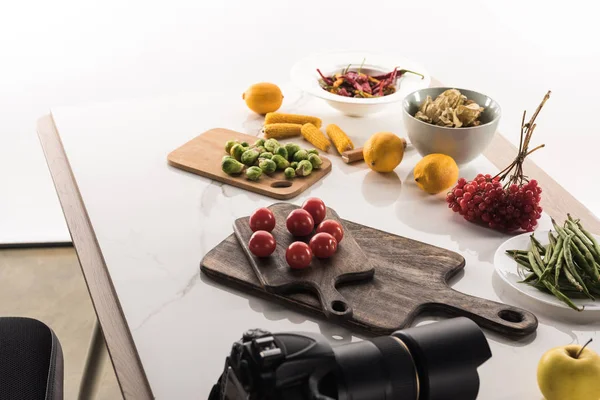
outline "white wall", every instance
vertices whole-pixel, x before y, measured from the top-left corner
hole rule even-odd
[[[595,2],[579,0],[566,2],[528,1],[381,1],[377,2],[275,1],[170,1],[166,2],[106,0],[98,3],[60,0],[4,2],[0,10],[0,241],[23,240],[69,239],[35,134],[35,120],[51,107],[183,91],[212,90],[222,86],[239,88],[240,93],[251,83],[263,80],[284,83],[291,65],[304,54],[335,49],[364,49],[401,54],[425,64],[432,75],[448,85],[483,91],[498,100],[505,111],[500,131],[516,143],[522,109],[533,110],[547,89],[553,89],[553,96],[542,114],[534,141],[548,146],[531,157],[594,212],[600,215],[600,204],[595,183],[599,171],[597,159],[600,131],[597,119],[600,63],[598,40],[600,33]],[[258,63],[264,68],[261,72],[247,67]]]

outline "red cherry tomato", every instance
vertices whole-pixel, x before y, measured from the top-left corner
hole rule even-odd
[[[314,255],[319,258],[329,258],[336,252],[337,248],[337,240],[330,234],[325,232],[321,232],[314,235],[310,240],[309,245]]]
[[[263,231],[255,231],[252,235],[249,241],[248,246],[250,250],[255,256],[260,257],[266,257],[271,255],[274,251],[276,247],[276,242],[273,236],[269,232]]]
[[[312,217],[306,210],[300,209],[296,209],[291,212],[288,216],[286,220],[286,226],[288,230],[292,235],[297,236],[307,236],[313,231],[314,227],[314,221]]]
[[[311,214],[315,225],[319,224],[325,219],[326,213],[326,207],[324,203],[321,199],[315,198],[309,198],[303,203],[302,208]]]
[[[328,233],[334,237],[339,244],[343,238],[344,234],[343,228],[340,223],[334,220],[325,220],[318,226],[316,232],[319,233],[323,232]]]
[[[297,241],[291,244],[286,251],[286,260],[289,266],[293,269],[302,269],[307,267],[310,265],[312,258],[312,252],[310,248],[306,243]]]
[[[275,227],[276,223],[274,215],[270,209],[266,208],[259,208],[250,216],[249,221],[250,228],[254,232],[261,230],[271,232]]]

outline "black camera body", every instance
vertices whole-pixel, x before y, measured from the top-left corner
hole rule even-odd
[[[391,335],[334,347],[321,335],[309,333],[284,333],[274,334],[261,330],[249,330],[232,348],[231,354],[226,359],[224,372],[210,393],[209,400],[447,400],[475,400],[479,390],[478,367],[492,356],[484,334],[475,323],[466,318],[455,318],[445,321],[399,331]]]

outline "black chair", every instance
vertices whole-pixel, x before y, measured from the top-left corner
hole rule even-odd
[[[41,322],[34,319],[15,317],[0,317],[0,400],[63,400],[63,384],[64,366],[62,349],[57,337],[51,329]]]

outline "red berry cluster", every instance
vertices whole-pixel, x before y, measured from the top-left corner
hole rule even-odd
[[[539,205],[542,191],[535,179],[521,185],[512,184],[506,188],[503,187],[500,178],[489,175],[478,174],[472,181],[468,181],[464,178],[460,178],[455,188],[447,194],[446,200],[449,208],[463,216],[468,221],[481,223],[501,231],[513,231],[521,229],[528,231],[533,231],[537,224],[537,220],[541,217],[542,209]]]

